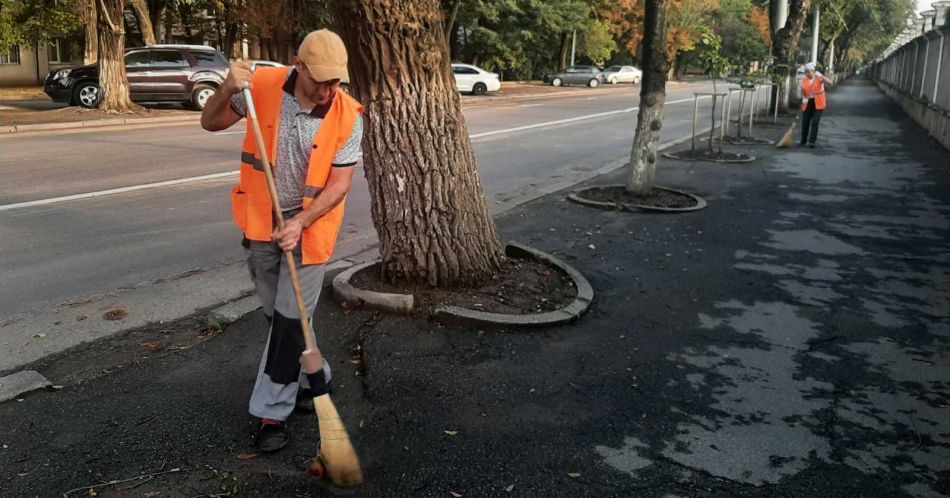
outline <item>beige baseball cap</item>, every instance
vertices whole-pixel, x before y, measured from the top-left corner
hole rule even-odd
[[[338,79],[345,83],[349,83],[349,77],[347,67],[348,55],[342,39],[335,33],[327,29],[322,29],[308,33],[300,45],[296,56],[306,65],[314,79],[319,82],[323,82]]]

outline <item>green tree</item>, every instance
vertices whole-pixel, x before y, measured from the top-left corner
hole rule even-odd
[[[582,54],[595,63],[601,64],[605,61],[609,60],[614,53],[618,51],[618,46],[611,32],[611,27],[607,22],[600,20],[592,20],[590,24],[580,38],[579,49]]]
[[[510,78],[521,79],[539,76],[558,67],[560,56],[564,50],[564,35],[576,30],[584,32],[592,21],[587,3],[581,0],[472,0],[462,2],[456,17],[458,44],[457,58],[504,74]]]
[[[714,93],[718,93],[716,82],[718,78],[722,77],[728,73],[730,66],[730,61],[721,54],[723,43],[722,38],[707,27],[703,27],[701,31],[698,50],[700,63],[705,74],[713,79]],[[708,151],[712,152],[716,115],[717,96],[714,96],[712,101],[711,118],[711,125],[709,133],[708,147]],[[694,133],[693,150],[695,150],[695,135]],[[720,154],[722,145],[720,141]]]
[[[73,1],[43,0],[15,0],[3,2],[0,12],[0,49],[9,51],[14,45],[44,43],[54,37],[61,36],[67,37],[81,35],[83,28],[77,3]]]
[[[722,41],[722,56],[728,59],[731,65],[737,68],[746,67],[750,62],[764,59],[768,54],[767,39],[763,38],[762,33],[753,21],[752,14],[757,7],[752,4],[751,0],[720,0],[720,9],[718,13],[715,29]]]

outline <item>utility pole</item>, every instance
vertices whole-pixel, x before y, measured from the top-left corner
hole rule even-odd
[[[571,56],[571,60],[570,65],[574,67],[575,61],[576,37],[576,28],[575,30],[574,28],[572,37]]]
[[[828,62],[827,66],[827,70],[829,74],[834,74],[834,63],[835,57],[834,50],[835,52],[834,43],[834,38],[830,42]]]
[[[820,15],[818,6],[816,4],[814,11],[813,38],[812,42],[811,57],[811,62],[817,63],[818,52],[819,32],[819,27]]]

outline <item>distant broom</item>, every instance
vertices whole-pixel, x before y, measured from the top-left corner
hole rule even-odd
[[[798,117],[800,114],[795,117],[790,126],[779,142],[774,147],[780,149],[792,147],[793,142],[795,129],[798,122]]]

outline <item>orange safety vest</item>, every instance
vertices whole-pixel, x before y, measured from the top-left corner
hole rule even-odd
[[[815,110],[824,110],[826,107],[826,100],[823,79],[817,76],[810,82],[806,76],[802,81],[802,94],[805,99],[815,98]],[[807,110],[807,99],[802,106],[802,111]]]
[[[235,221],[249,240],[270,242],[274,226],[273,211],[260,156],[251,123],[248,119],[246,136],[243,145],[241,159],[240,184],[232,190],[232,213]],[[352,133],[359,115],[363,112],[363,108],[354,98],[339,90],[314,139],[304,190],[303,209],[307,208],[322,190],[330,173],[335,155],[342,149]],[[259,68],[253,73],[251,89],[264,141],[268,145],[269,161],[276,169],[277,145],[277,134],[284,92],[282,88],[291,68]],[[321,264],[330,261],[344,214],[345,199],[303,231],[301,243],[303,264]]]

